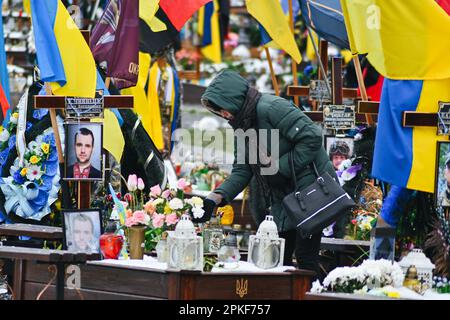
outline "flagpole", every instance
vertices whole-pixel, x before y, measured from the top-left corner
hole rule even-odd
[[[275,93],[278,97],[280,94],[278,85],[275,73],[273,68],[272,61],[269,50],[267,47],[264,47],[266,55],[269,65],[271,76],[272,81],[275,92]]]
[[[363,101],[368,101],[368,98],[363,76],[358,54],[357,54],[353,56],[353,60],[358,83],[360,89],[362,100]],[[366,120],[369,125],[373,125],[373,120],[370,114],[365,114]]]
[[[105,80],[105,85],[106,89],[109,89],[111,78],[110,77],[106,77]]]
[[[293,8],[293,4],[292,0],[289,0],[289,19],[290,27],[295,41],[294,26]],[[295,60],[292,57],[292,66],[293,80],[293,84],[294,86],[298,86],[297,68],[297,64]],[[299,100],[298,96],[294,96],[294,101],[297,106],[298,106],[299,102]]]

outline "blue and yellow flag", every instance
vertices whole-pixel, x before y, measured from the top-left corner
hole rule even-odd
[[[38,64],[42,81],[50,82],[52,91],[55,95],[89,97],[94,97],[96,86],[96,72],[95,62],[89,47],[75,23],[60,0],[31,0],[31,12]]]
[[[265,45],[274,46],[270,43],[272,40],[276,47],[286,51],[297,63],[301,63],[301,55],[294,38],[294,36],[291,30],[287,19],[278,0],[246,0],[247,11],[256,19],[264,31],[261,31],[266,34],[263,37],[263,41]]]
[[[216,0],[208,3],[204,6],[199,9],[198,20],[198,32],[202,40],[201,47],[201,52],[204,57],[216,63],[222,63],[221,41],[218,10],[219,10],[218,2]]]
[[[435,182],[436,150],[437,141],[444,140],[448,141],[448,137],[436,135],[437,127],[422,127],[406,128],[402,126],[402,111],[431,112],[438,112],[438,101],[450,101],[450,79],[438,80],[415,81],[411,80],[392,80],[386,78],[384,81],[378,119],[379,123],[376,136],[373,168],[372,173],[374,177],[394,185],[410,189],[433,193]]]
[[[1,90],[0,93],[0,101],[3,111],[5,107],[7,109],[10,102],[9,76],[7,70],[7,62],[5,48],[3,28],[3,23],[2,16],[0,16],[0,85],[3,89],[4,97],[7,99],[2,99]],[[0,0],[0,7],[1,9],[3,0]],[[3,112],[3,116],[7,115]]]
[[[450,50],[450,18],[442,8],[433,0],[341,0],[347,30],[352,51],[361,54],[368,53],[368,59],[380,74],[391,79],[406,80],[425,80],[450,78],[450,64],[446,58]]]

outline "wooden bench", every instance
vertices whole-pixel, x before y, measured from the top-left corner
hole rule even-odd
[[[24,266],[25,262],[37,264],[35,263],[54,265],[56,268],[56,297],[59,301],[64,299],[64,293],[65,271],[66,266],[71,265],[85,264],[87,261],[100,259],[100,254],[75,253],[64,250],[56,250],[29,248],[9,246],[0,246],[0,259],[6,259],[14,261],[13,291],[16,299],[21,299],[23,291],[23,276],[25,271]]]

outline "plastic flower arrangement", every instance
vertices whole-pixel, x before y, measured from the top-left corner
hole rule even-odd
[[[129,175],[127,182],[127,187],[129,192],[120,200],[116,194],[110,195],[113,199],[115,203],[111,213],[111,219],[116,220],[121,220],[121,228],[127,228],[142,225],[147,227],[145,235],[145,248],[148,252],[154,249],[165,231],[173,230],[183,214],[190,214],[194,217],[198,218],[202,217],[204,213],[203,206],[203,201],[200,197],[185,198],[184,190],[188,185],[185,179],[180,179],[175,187],[163,189],[158,185],[151,187],[149,195],[144,192],[145,186],[143,180],[135,175]]]
[[[51,212],[50,206],[58,199],[59,183],[59,171],[58,158],[52,128],[46,130],[33,141],[29,142],[27,147],[24,152],[22,161],[17,157],[10,169],[10,176],[0,180],[0,187],[5,197],[5,209],[7,213],[13,212],[20,217],[39,221],[45,216]]]
[[[190,214],[196,218],[200,218],[204,215],[203,205],[203,201],[200,197],[185,198],[184,190],[188,184],[185,179],[178,180],[176,188],[162,190],[159,185],[153,186],[150,190],[150,199],[144,204],[144,210],[150,217],[150,227],[146,234],[146,250],[151,250],[155,248],[157,243],[161,238],[163,232],[170,230],[174,230],[176,225],[183,214]]]
[[[382,260],[365,260],[360,266],[354,267],[343,267],[337,268],[330,272],[324,280],[322,286],[318,280],[312,286],[311,292],[318,293],[327,291],[329,292],[352,293],[357,293],[361,294],[370,292],[370,290],[391,286],[395,288],[401,287],[403,283],[404,277],[401,267],[396,263],[392,264],[389,260],[380,259]]]
[[[201,57],[197,51],[193,50],[181,49],[176,54],[176,58],[182,67],[182,70],[189,71],[195,70],[198,62],[201,58]]]

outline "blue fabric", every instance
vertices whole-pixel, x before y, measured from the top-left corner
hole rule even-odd
[[[386,222],[393,227],[397,227],[400,217],[404,213],[405,207],[410,199],[414,192],[415,191],[398,186],[392,185],[387,197],[385,199],[382,206],[380,214],[381,218]]]
[[[172,137],[173,133],[177,128],[177,121],[179,109],[179,98],[180,92],[179,83],[179,79],[177,71],[175,68],[172,68],[173,72],[174,89],[175,91],[174,96],[174,107],[173,118],[171,126],[171,135]],[[174,143],[173,139],[171,142],[171,146],[170,150],[172,150]]]
[[[394,185],[406,187],[408,182],[412,166],[413,157],[412,142],[412,128],[404,128],[402,125],[402,115],[403,111],[415,111],[418,105],[420,98],[422,89],[423,81],[403,80],[395,80],[385,79],[384,81],[379,111],[378,122],[378,126],[376,134],[372,175],[376,178]]]
[[[300,4],[301,12],[307,26],[311,28],[322,38],[333,43],[343,49],[349,49],[350,47],[345,25],[344,18],[341,7],[340,0],[316,0],[312,1],[308,0],[299,0]],[[333,9],[334,10],[327,9],[326,7]],[[340,12],[341,14],[337,13],[336,11]]]
[[[4,37],[3,26],[2,15],[0,15],[0,75],[1,85],[9,104],[11,104],[10,95],[9,79],[9,75],[7,69],[7,62],[5,48]],[[0,0],[0,7],[1,9],[2,5],[3,0]]]
[[[204,28],[203,33],[202,46],[207,46],[211,44],[212,42],[212,24],[211,19],[214,12],[214,2],[212,1],[208,3],[207,3],[204,8]]]
[[[53,28],[55,19],[56,17],[58,0],[48,0],[44,1],[40,0],[31,0],[32,23],[33,27],[35,40],[37,59],[40,71],[41,80],[45,82],[57,82],[63,87],[66,83],[66,78],[62,61]]]
[[[263,26],[259,23],[258,23],[261,36],[261,45],[264,45],[272,41],[272,39],[268,33]]]

